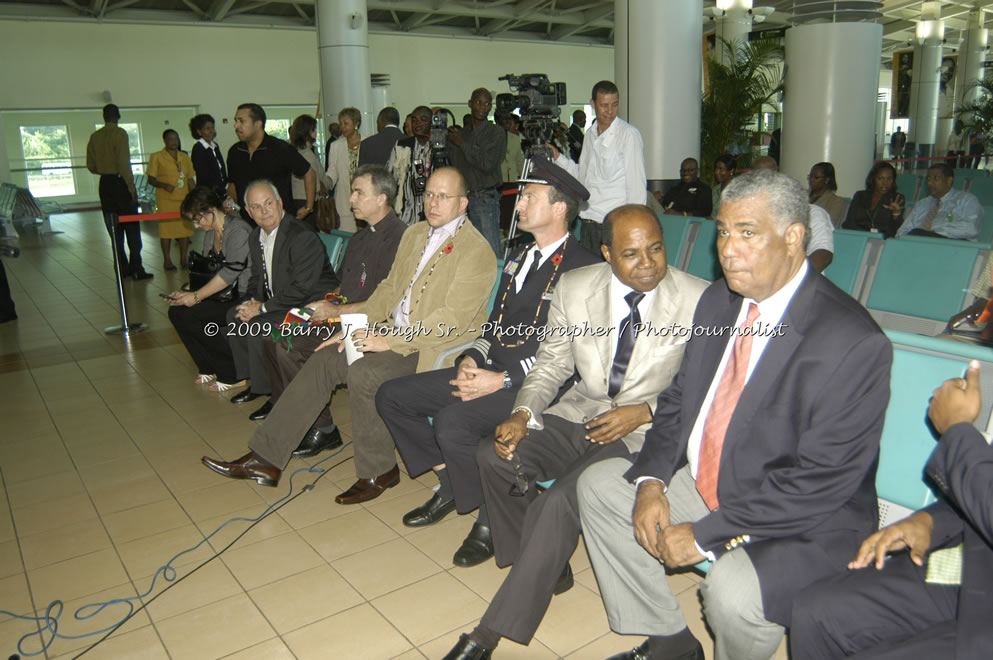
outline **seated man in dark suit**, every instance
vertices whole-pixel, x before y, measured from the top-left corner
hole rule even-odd
[[[660,201],[665,214],[689,216],[704,218],[710,217],[713,205],[712,192],[709,186],[699,179],[699,165],[695,158],[687,158],[680,165],[680,182],[666,193]]]
[[[477,446],[512,410],[514,399],[534,361],[539,342],[538,330],[545,326],[552,294],[563,273],[601,260],[577,243],[568,230],[589,192],[570,175],[544,158],[536,158],[518,202],[519,227],[535,236],[535,241],[519,249],[506,264],[495,303],[481,337],[457,359],[457,367],[387,381],[377,393],[377,407],[413,477],[433,468],[442,486],[426,503],[403,516],[404,525],[414,527],[435,523],[457,507],[460,513],[467,513],[481,506],[482,494],[476,460]],[[460,566],[474,565],[493,555],[486,515],[481,507],[479,518],[453,561]]]
[[[490,511],[497,565],[514,565],[477,626],[469,635],[463,635],[445,660],[465,660],[488,657],[502,636],[529,644],[553,596],[570,588],[574,582],[568,560],[579,541],[580,530],[575,483],[585,466],[616,456],[627,462],[641,448],[656,399],[677,372],[687,341],[675,328],[690,329],[693,312],[707,282],[667,266],[662,233],[656,216],[644,205],[624,205],[606,214],[602,263],[568,273],[556,289],[548,319],[547,334],[538,351],[536,363],[517,396],[512,415],[495,429],[494,441],[479,445],[477,457],[486,505]],[[576,371],[581,379],[553,403],[559,390]],[[548,491],[538,497],[535,481],[557,480]]]
[[[248,184],[245,194],[246,209],[258,226],[249,239],[252,272],[249,280],[246,299],[228,312],[227,322],[237,324],[229,330],[225,329],[235,362],[237,379],[251,379],[250,387],[231,398],[232,403],[239,404],[270,394],[271,386],[262,351],[263,343],[270,341],[288,310],[305,304],[338,286],[338,281],[329,263],[324,246],[312,228],[285,211],[276,186],[269,181],[261,180]],[[253,420],[264,419],[272,407],[269,401],[249,416]]]
[[[229,463],[204,456],[201,462],[214,471],[231,478],[254,480],[262,485],[275,486],[292,454],[326,405],[338,384],[348,384],[357,481],[334,499],[341,505],[369,501],[400,482],[394,443],[375,408],[375,394],[385,380],[431,369],[439,354],[473,336],[486,318],[487,303],[496,277],[496,259],[487,242],[466,218],[467,201],[465,180],[455,168],[441,168],[433,172],[426,185],[427,221],[405,230],[391,271],[367,301],[337,306],[338,314],[361,313],[368,316],[369,328],[353,330],[350,339],[362,357],[347,364],[340,332],[319,346],[287,388],[270,415],[249,441],[249,453]]]
[[[945,497],[908,518],[882,529],[865,540],[849,567],[852,571],[809,587],[794,603],[791,632],[791,655],[794,660],[823,660],[846,657],[877,660],[934,659],[973,660],[990,657],[993,641],[990,614],[993,609],[993,449],[973,424],[982,409],[978,362],[972,361],[965,377],[948,380],[934,393],[928,415],[941,437],[927,464],[925,472]]]
[[[390,272],[405,226],[391,209],[396,193],[395,181],[383,166],[363,165],[358,168],[352,178],[350,203],[353,215],[367,224],[350,239],[339,273],[341,285],[334,293],[344,297],[347,304],[366,301]],[[320,344],[327,339],[333,327],[314,324],[299,334],[286,332],[279,342],[264,342],[263,349],[272,387],[272,403],[276,403],[286,388]],[[294,457],[309,457],[342,444],[340,433],[331,418],[330,411],[325,408],[294,453]],[[306,305],[319,318],[335,318],[338,314],[337,307],[322,299]]]
[[[400,116],[396,108],[386,107],[379,112],[377,119],[377,133],[363,140],[360,145],[359,160],[359,165],[373,164],[385,166],[397,142],[406,136],[399,127]]]
[[[764,168],[736,178],[725,188],[717,218],[717,250],[725,278],[715,281],[703,295],[694,315],[694,333],[674,382],[662,392],[641,452],[633,466],[623,459],[610,459],[589,467],[579,479],[579,502],[584,536],[613,631],[651,636],[639,647],[613,659],[702,659],[704,655],[666,581],[665,570],[692,566],[708,558],[713,564],[700,586],[706,618],[715,635],[717,660],[769,660],[781,642],[795,595],[819,579],[841,573],[863,538],[877,527],[877,500],[874,482],[890,380],[892,345],[862,306],[810,267],[804,256],[810,215],[806,192],[795,179]]]

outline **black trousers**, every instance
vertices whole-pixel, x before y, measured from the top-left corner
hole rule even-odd
[[[578,220],[581,224],[579,241],[581,245],[597,255],[601,255],[601,249],[603,233],[603,224],[584,219]]]
[[[137,213],[137,206],[125,181],[119,175],[102,175],[99,182],[99,195],[102,209],[109,232],[111,227],[109,215],[125,215]],[[142,243],[139,222],[118,224],[115,240],[118,256],[118,261],[122,276],[143,272],[141,255]],[[125,235],[127,240],[130,259],[125,256],[124,247]]]
[[[577,546],[581,529],[575,483],[585,468],[598,461],[616,457],[632,458],[623,440],[600,446],[585,439],[585,429],[582,424],[569,422],[553,415],[543,415],[545,429],[531,432],[517,447],[521,470],[528,480],[528,491],[524,497],[511,495],[510,490],[515,481],[515,471],[511,462],[497,456],[491,442],[479,444],[477,459],[493,536],[497,566],[514,564],[482,617],[481,624],[521,644],[528,644],[547,610],[558,578]],[[539,496],[534,482],[555,479],[555,484]]]
[[[814,584],[794,600],[790,634],[792,660],[825,660],[850,656],[862,660],[903,660],[911,658],[955,658],[955,620],[959,590],[956,586],[933,585],[925,582],[926,567],[917,567],[905,552],[889,559],[881,572],[872,567],[849,572]]]
[[[448,383],[457,375],[453,367],[389,380],[381,386],[376,397],[376,408],[391,434],[410,475],[414,477],[440,464],[446,464],[451,481],[458,513],[467,513],[477,508],[483,500],[476,459],[477,447],[480,443],[491,443],[495,427],[509,417],[518,388],[497,391],[466,403],[451,395],[455,388]],[[433,427],[429,420],[433,416]]]
[[[13,320],[17,318],[15,309],[15,305],[12,299],[9,285],[5,269],[2,260],[0,260],[0,322]]]
[[[192,307],[180,306],[169,307],[168,316],[201,374],[216,374],[219,381],[226,383],[232,383],[238,380],[232,353],[225,334],[227,329],[226,322],[227,313],[236,304],[232,302],[222,303],[207,299]],[[206,325],[211,323],[216,324],[217,332],[210,332]]]
[[[237,305],[233,305],[226,313],[226,322],[222,330],[226,337],[233,357],[236,370],[236,381],[247,378],[251,380],[250,391],[257,394],[271,394],[271,385],[263,351],[263,342],[273,342],[272,332],[279,332],[279,327],[285,317],[285,311],[261,313],[246,323],[236,319]]]

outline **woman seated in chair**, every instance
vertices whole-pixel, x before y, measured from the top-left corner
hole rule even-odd
[[[223,198],[218,192],[205,186],[197,186],[182,202],[180,213],[197,227],[205,231],[203,253],[192,258],[190,290],[174,291],[167,299],[170,305],[169,318],[200,371],[194,382],[207,383],[216,380],[208,387],[212,391],[224,391],[237,385],[234,360],[225,335],[226,315],[230,307],[240,299],[239,294],[246,291],[251,270],[249,251],[250,226],[236,215],[227,214],[223,209]],[[206,263],[211,261],[220,266],[211,278]]]
[[[885,238],[892,238],[904,221],[905,196],[896,189],[896,173],[894,168],[889,162],[878,162],[871,169],[866,178],[866,189],[855,193],[842,228],[879,233]]]

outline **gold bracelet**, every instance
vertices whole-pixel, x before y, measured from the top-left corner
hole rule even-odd
[[[530,423],[530,422],[533,417],[531,412],[527,407],[521,406],[513,409],[511,413],[512,416],[519,412],[525,412],[528,418],[526,423]]]
[[[197,291],[195,291],[193,292],[195,304],[199,304],[200,302]]]

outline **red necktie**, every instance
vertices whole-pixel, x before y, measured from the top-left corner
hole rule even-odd
[[[711,511],[718,507],[717,486],[721,455],[727,428],[744,387],[754,334],[750,331],[742,333],[742,329],[751,328],[759,315],[759,309],[755,303],[751,303],[745,320],[740,327],[732,350],[732,354],[721,377],[705,422],[698,461],[696,488]]]

